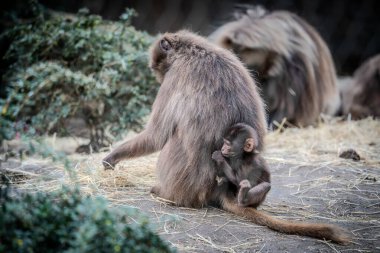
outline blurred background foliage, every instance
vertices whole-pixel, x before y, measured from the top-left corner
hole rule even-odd
[[[68,134],[65,123],[68,118],[82,118],[89,130],[91,150],[96,151],[112,142],[115,136],[122,134],[126,129],[139,130],[143,124],[142,118],[147,115],[157,91],[158,85],[148,66],[148,49],[154,38],[145,32],[137,31],[130,23],[132,18],[136,13],[128,8],[120,17],[119,21],[112,22],[103,20],[100,16],[89,14],[87,9],[81,9],[77,15],[62,14],[50,11],[32,0],[27,19],[22,19],[12,12],[14,25],[1,34],[1,38],[10,42],[3,59],[10,63],[1,80],[8,85],[7,96],[0,100],[1,116],[0,138],[7,139],[14,137],[17,132],[30,133],[34,136],[54,132],[60,135]]]

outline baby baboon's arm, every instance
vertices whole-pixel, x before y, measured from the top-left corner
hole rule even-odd
[[[238,186],[238,181],[235,174],[234,174],[233,170],[223,156],[221,151],[215,151],[212,155],[212,159],[216,161],[218,167],[217,169],[222,171],[229,181]]]

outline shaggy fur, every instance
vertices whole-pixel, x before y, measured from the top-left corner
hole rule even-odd
[[[154,103],[151,116],[145,130],[133,140],[128,141],[115,150],[105,159],[107,163],[114,165],[125,157],[133,157],[161,150],[157,166],[159,184],[155,189],[159,189],[159,195],[173,201],[182,206],[200,207],[208,203],[215,184],[216,171],[211,155],[214,150],[220,149],[223,143],[222,138],[228,128],[235,123],[242,122],[254,128],[258,134],[257,147],[258,152],[263,149],[263,140],[266,130],[266,124],[263,103],[249,74],[237,57],[230,52],[214,45],[201,37],[186,31],[181,31],[174,34],[167,33],[152,46],[150,64],[161,84],[160,88]],[[172,48],[168,51],[162,50],[162,46]]]
[[[315,123],[321,112],[331,115],[337,114],[340,103],[339,93],[337,89],[335,69],[329,49],[316,30],[297,15],[284,11],[277,11],[270,13],[259,7],[254,9],[249,9],[237,16],[237,20],[227,23],[219,28],[209,36],[209,40],[223,47],[234,51],[247,66],[255,73],[263,92],[263,96],[269,110],[269,124],[274,121],[281,122],[285,116],[290,123],[300,126],[305,126]]]
[[[365,62],[355,71],[353,79],[339,83],[342,100],[342,113],[346,115],[350,113],[353,119],[359,119],[371,116],[380,117],[380,55],[376,55]]]

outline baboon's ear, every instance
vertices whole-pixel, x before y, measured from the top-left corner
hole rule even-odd
[[[254,148],[255,144],[254,146],[254,139],[252,138],[247,138],[244,145],[244,151],[247,152],[252,152]]]
[[[172,49],[172,46],[170,42],[165,38],[161,40],[160,43],[160,48],[165,52],[166,52]]]

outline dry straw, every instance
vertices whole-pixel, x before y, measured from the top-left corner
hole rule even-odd
[[[380,168],[380,121],[368,118],[360,121],[342,121],[336,120],[325,123],[320,123],[317,127],[281,129],[277,131],[268,133],[266,140],[265,158],[272,164],[281,163],[289,164],[289,174],[301,166],[312,166],[314,170],[322,167],[344,165],[359,170],[363,168]],[[158,153],[130,160],[123,161],[113,170],[104,171],[100,161],[107,153],[106,152],[86,155],[72,154],[68,157],[74,161],[75,166],[71,169],[76,173],[76,179],[69,179],[67,171],[60,165],[49,166],[47,160],[32,158],[26,159],[21,166],[10,170],[22,170],[27,166],[45,167],[42,171],[49,171],[48,175],[42,175],[30,172],[19,186],[34,190],[52,191],[58,188],[63,184],[79,184],[84,192],[90,194],[102,195],[119,203],[118,191],[126,187],[133,188],[138,192],[145,192],[156,182],[155,169]],[[73,150],[78,143],[83,143],[82,139],[49,139],[55,147],[66,151]],[[362,159],[359,163],[339,158],[339,154],[346,149],[355,149]],[[138,193],[136,196],[130,195],[129,198],[138,198]]]

